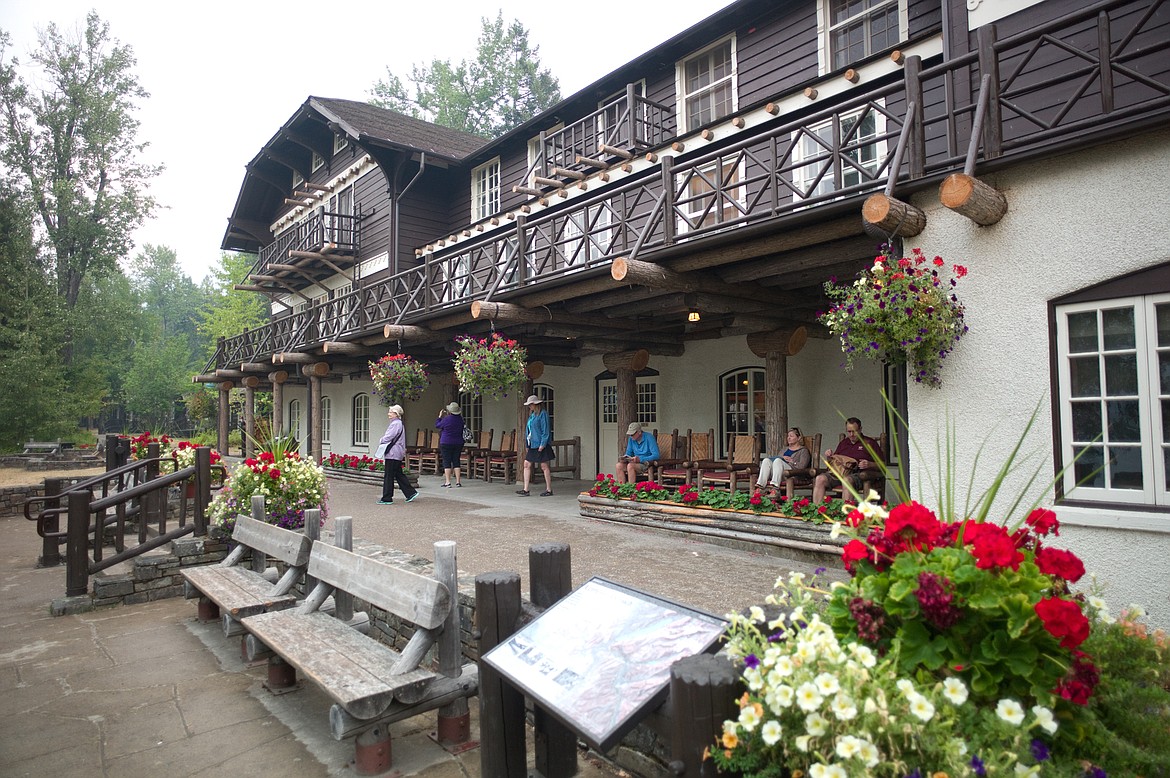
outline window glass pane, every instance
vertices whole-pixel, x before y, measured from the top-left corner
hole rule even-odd
[[[1170,484],[1170,448],[1163,448],[1163,458],[1164,478],[1164,482]]]
[[[1068,328],[1068,348],[1070,352],[1075,353],[1094,352],[1098,350],[1097,326],[1097,317],[1095,311],[1088,311],[1070,314],[1067,318]]]
[[[1072,405],[1073,440],[1077,442],[1089,442],[1098,440],[1103,431],[1101,412],[1101,406],[1098,401],[1091,402],[1079,402]]]
[[[1110,463],[1110,487],[1118,489],[1143,489],[1143,471],[1141,457],[1141,451],[1139,447],[1109,447]]]
[[[1161,440],[1163,444],[1170,443],[1170,400],[1166,399],[1162,399],[1160,403],[1161,407],[1162,431],[1162,435]],[[1170,485],[1170,479],[1166,482]]]
[[[1069,360],[1070,376],[1070,391],[1072,397],[1097,397],[1101,395],[1101,386],[1099,366],[1099,360],[1097,356],[1072,358]]]
[[[1135,353],[1105,356],[1106,394],[1110,396],[1137,395],[1138,391],[1137,360]]]
[[[1158,354],[1160,381],[1160,394],[1170,394],[1170,352],[1163,352]]]
[[[1159,347],[1170,346],[1170,304],[1155,305],[1157,326],[1157,344]]]
[[[1104,335],[1104,350],[1130,349],[1135,347],[1134,312],[1132,307],[1102,310],[1102,324]]]
[[[1074,455],[1078,456],[1073,468],[1075,480],[1078,485],[1094,488],[1101,488],[1105,487],[1104,474],[1102,470],[1102,449],[1097,447],[1074,448]]]
[[[1140,419],[1139,404],[1137,400],[1115,401],[1106,402],[1108,421],[1108,439],[1112,442],[1140,442]]]

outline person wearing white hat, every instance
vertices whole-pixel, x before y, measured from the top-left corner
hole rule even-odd
[[[455,402],[451,402],[442,410],[434,426],[441,431],[439,441],[441,461],[444,472],[445,483],[441,484],[441,488],[452,488],[452,476],[454,476],[454,486],[461,487],[460,463],[462,450],[464,443],[464,422],[459,404]]]
[[[642,426],[639,422],[633,421],[628,426],[627,430],[628,440],[625,454],[620,458],[615,466],[615,475],[618,483],[636,482],[638,474],[647,472],[650,466],[656,463],[661,456],[654,436],[644,434]]]
[[[379,442],[379,454],[384,460],[384,472],[382,496],[378,504],[394,504],[394,486],[396,482],[406,497],[407,504],[417,498],[418,492],[409,482],[403,470],[406,451],[404,425],[401,419],[403,415],[403,408],[397,404],[389,407],[387,412],[389,423],[386,431]]]
[[[525,457],[523,477],[523,487],[515,493],[528,497],[533,467],[537,463],[543,470],[546,488],[540,497],[552,496],[550,462],[554,457],[551,445],[552,440],[548,414],[543,408],[542,400],[537,395],[530,395],[524,404],[531,410],[526,427],[526,437],[527,451]]]

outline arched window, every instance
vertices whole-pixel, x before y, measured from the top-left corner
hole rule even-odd
[[[352,432],[352,441],[354,446],[368,446],[370,438],[370,398],[368,394],[360,393],[353,397]]]
[[[324,445],[331,443],[331,398],[324,395],[321,399],[321,443]]]
[[[720,437],[725,452],[728,441],[736,434],[758,434],[762,451],[768,450],[765,432],[765,372],[763,368],[744,367],[720,375]]]
[[[288,430],[298,444],[303,440],[302,433],[302,402],[298,399],[294,399],[289,402],[288,423]]]
[[[535,384],[533,390],[534,394],[541,399],[543,406],[549,417],[549,424],[550,430],[555,429],[554,422],[555,418],[554,411],[554,390],[552,386],[547,384]]]

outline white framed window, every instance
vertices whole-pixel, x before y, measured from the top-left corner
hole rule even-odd
[[[321,441],[322,445],[328,445],[331,441],[331,398],[324,395],[321,399]]]
[[[638,380],[637,385],[637,391],[636,404],[637,420],[644,425],[657,424],[657,383],[653,380]]]
[[[720,438],[723,444],[725,454],[731,438],[737,435],[759,434],[761,441],[761,450],[767,450],[764,433],[765,372],[763,368],[749,367],[727,372],[720,376]]]
[[[298,448],[303,439],[302,434],[302,426],[303,406],[301,400],[294,399],[289,401],[288,414],[288,432],[297,442]]]
[[[542,159],[541,136],[539,134],[529,139],[527,143],[527,155],[528,169],[536,175],[547,176],[549,167],[547,159]],[[544,131],[544,136],[548,139],[564,127],[564,123],[560,122]],[[538,160],[543,163],[537,167]],[[554,139],[554,145],[560,145]],[[532,184],[531,180],[527,183]]]
[[[597,119],[597,127],[598,143],[627,148],[633,148],[639,135],[645,132],[645,104],[626,107],[623,101],[628,91],[624,88],[609,95],[598,103],[598,108],[601,112]],[[646,80],[642,79],[634,83],[634,93],[636,97],[644,98],[646,93]],[[634,137],[631,137],[626,123],[632,114],[634,121]]]
[[[334,134],[333,154],[335,155],[348,147],[349,143],[348,135],[340,133]]]
[[[293,170],[292,173],[292,187],[294,190],[301,185],[304,181],[303,177],[299,171]]]
[[[733,35],[681,61],[677,66],[676,79],[676,92],[679,96],[678,115],[682,121],[681,133],[690,132],[710,124],[734,112],[737,108],[735,35]]]
[[[886,132],[885,114],[871,108],[861,108],[854,112],[840,116],[839,123],[831,120],[798,132],[794,137],[792,182],[795,190],[794,198],[799,200],[825,195],[842,188],[854,186],[873,179],[887,154],[886,141],[878,138]],[[838,177],[834,152],[839,147],[841,151],[840,172]]]
[[[539,383],[533,385],[533,392],[542,402],[542,406],[548,415],[550,435],[555,428],[555,390],[551,385],[543,383]]]
[[[311,161],[311,172],[315,172],[324,166],[325,162],[322,156],[316,152],[312,152]]]
[[[820,32],[821,72],[824,73],[849,67],[876,53],[892,47],[908,37],[907,0],[821,0],[818,4],[818,16]]]
[[[616,228],[611,227],[610,211],[603,202],[565,214],[560,247],[564,267],[571,269],[583,269],[591,262],[607,255],[610,249]]]
[[[1055,340],[1059,405],[1060,466],[1065,468],[1061,485],[1065,499],[1162,506],[1170,504],[1170,292],[1057,305],[1055,309]]]
[[[352,442],[354,446],[368,446],[370,441],[370,396],[364,393],[360,393],[354,396],[352,403]]]
[[[476,434],[483,430],[483,401],[481,395],[464,392],[460,392],[458,400],[465,425]]]
[[[472,215],[472,221],[478,221],[486,219],[500,210],[500,158],[496,157],[492,160],[473,169],[472,174],[471,189],[472,201],[471,205]]]
[[[741,216],[746,208],[746,188],[739,183],[743,178],[743,161],[735,157],[717,161],[691,171],[685,181],[685,191],[680,194],[685,199],[681,208],[686,217],[678,219],[677,232],[682,233],[733,220]]]

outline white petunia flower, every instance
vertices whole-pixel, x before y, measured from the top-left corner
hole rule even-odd
[[[759,667],[756,668],[745,668],[743,672],[743,676],[749,688],[753,691],[757,691],[763,687],[763,679]]]
[[[857,716],[858,712],[853,700],[847,693],[840,693],[834,699],[831,706],[832,711],[838,720],[846,721],[851,720]]]
[[[861,742],[857,737],[849,735],[845,735],[837,739],[835,750],[836,754],[843,759],[850,759],[859,754],[861,746]]]
[[[749,608],[749,617],[752,622],[762,622],[766,621],[766,617],[764,611],[758,606],[754,605]]]
[[[880,752],[874,744],[863,739],[858,752],[859,759],[862,759],[867,768],[873,768],[880,762]]]
[[[867,668],[871,668],[875,666],[877,660],[874,651],[867,646],[859,644],[852,644],[851,649],[854,655],[861,664]]]
[[[764,743],[769,746],[775,745],[780,740],[782,733],[782,728],[780,723],[775,720],[770,720],[765,723],[761,729],[761,736]]]
[[[801,663],[808,663],[816,660],[817,656],[817,651],[815,645],[812,641],[802,640],[797,643],[795,654]]]
[[[965,685],[960,679],[951,677],[944,680],[943,685],[943,693],[947,700],[956,706],[962,705],[968,699],[969,693]]]
[[[915,692],[912,682],[906,679],[899,679],[895,685],[899,692],[907,696]]]
[[[916,693],[909,697],[910,711],[914,716],[925,722],[930,721],[935,713],[935,708],[931,702],[923,695]]]
[[[805,728],[809,735],[815,737],[821,737],[828,731],[828,721],[818,713],[812,713],[805,717]]]
[[[1036,723],[1049,734],[1053,734],[1059,728],[1052,711],[1044,706],[1037,705],[1032,707],[1031,711],[1036,718]]]
[[[1041,765],[1034,765],[1028,766],[1018,762],[1015,766],[1014,774],[1018,776],[1036,776],[1040,774]]]
[[[796,698],[797,704],[802,710],[807,712],[817,710],[823,701],[823,697],[812,682],[805,682],[796,691]]]
[[[759,725],[760,721],[759,713],[754,705],[748,705],[741,709],[739,719],[739,723],[745,731],[752,732]]]
[[[836,693],[840,688],[839,680],[833,675],[829,673],[821,673],[813,680],[822,695],[826,696],[830,696]]]
[[[1019,702],[1013,699],[1007,698],[1000,700],[996,707],[996,713],[999,718],[1013,725],[1019,725],[1024,719],[1024,711]]]
[[[870,698],[866,698],[864,704],[863,709],[866,714],[872,714],[878,712],[878,707],[874,700]]]
[[[733,735],[737,734],[738,730],[738,725],[736,721],[732,720],[725,720],[723,724],[723,733],[726,735],[730,734]]]
[[[790,622],[794,624],[804,620],[804,611],[803,606],[798,606],[792,610],[789,616]]]
[[[795,738],[795,744],[798,750],[804,753],[809,752],[811,736],[807,735],[800,735]]]
[[[844,767],[840,765],[831,764],[827,766],[824,774],[825,778],[849,778],[848,773]]]
[[[809,774],[810,778],[827,778],[828,775],[827,770],[827,766],[822,763],[817,763],[809,766]]]
[[[784,684],[775,687],[768,692],[766,696],[766,700],[770,708],[778,713],[792,706],[795,696],[795,691],[791,686]]]
[[[790,677],[795,670],[795,666],[791,657],[787,656],[782,656],[776,660],[774,671],[782,677]]]
[[[805,579],[805,575],[803,572],[791,571],[788,577],[788,583],[790,587],[798,587],[803,585]]]
[[[830,533],[830,538],[834,539],[839,538],[843,531],[844,531],[842,523],[834,521],[831,528]]]

